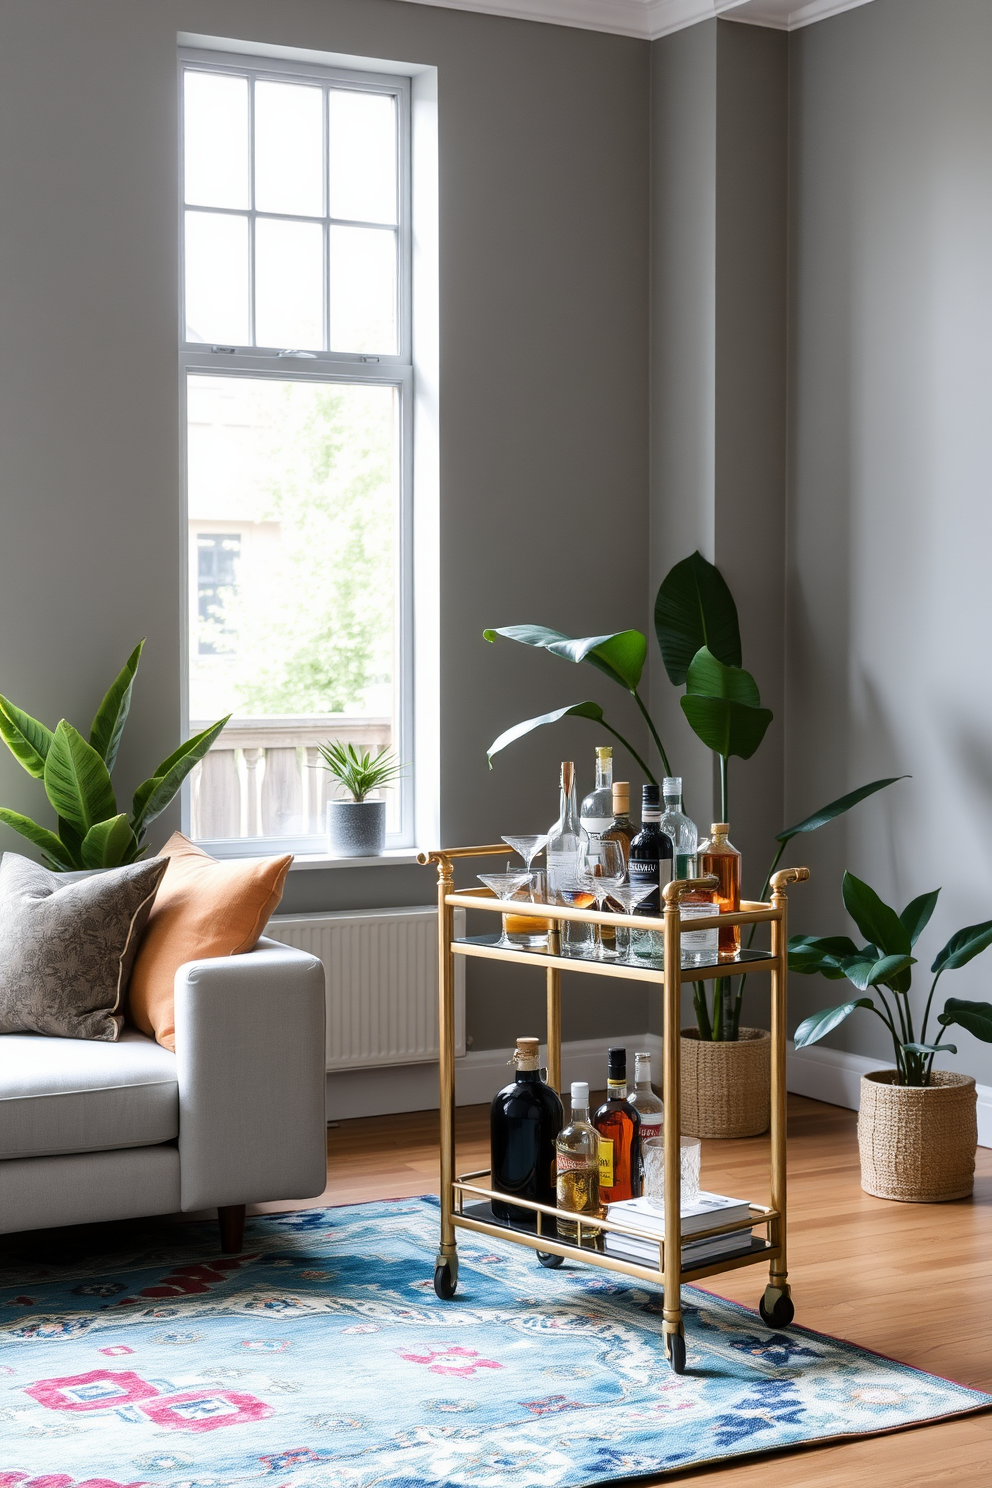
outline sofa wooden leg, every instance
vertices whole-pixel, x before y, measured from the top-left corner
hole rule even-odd
[[[246,1212],[246,1204],[217,1207],[220,1230],[222,1251],[226,1254],[236,1253],[242,1249]]]

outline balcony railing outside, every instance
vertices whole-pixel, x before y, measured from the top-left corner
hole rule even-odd
[[[391,719],[331,715],[303,718],[288,717],[235,719],[228,725],[191,777],[191,833],[195,840],[277,837],[323,836],[326,832],[326,803],[345,796],[324,767],[316,746],[331,739],[375,750],[391,741]],[[207,721],[190,723],[191,734],[208,726]]]

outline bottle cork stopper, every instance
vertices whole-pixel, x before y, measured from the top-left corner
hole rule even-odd
[[[561,763],[561,785],[566,794],[570,794],[574,780],[574,775],[575,769],[574,762],[569,761]]]
[[[612,746],[598,746],[596,749],[597,758],[602,761],[612,758],[613,751]]]
[[[525,1037],[516,1039],[517,1049],[523,1054],[529,1057],[536,1057],[539,1049],[539,1039],[535,1037]]]
[[[713,823],[711,826],[711,835],[721,835],[725,836],[729,834],[729,823]]]
[[[613,809],[615,815],[626,814],[629,809],[629,782],[614,782],[612,786]]]

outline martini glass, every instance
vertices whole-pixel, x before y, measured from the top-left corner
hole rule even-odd
[[[530,873],[523,871],[481,874],[476,876],[500,901],[507,902],[529,881]],[[506,931],[506,915],[502,919],[502,933],[495,945],[499,948],[515,948]]]
[[[603,913],[605,902],[616,889],[625,885],[627,869],[621,844],[616,840],[603,839],[594,845],[590,844],[586,854],[580,853],[579,866],[584,878],[588,881],[594,895],[598,912]],[[608,945],[603,938],[603,927],[595,926],[594,955],[601,960],[616,960],[615,937],[612,933],[608,934]]]
[[[519,915],[504,917],[504,935],[508,936],[517,948],[546,949],[552,921]],[[549,834],[530,834],[526,835],[505,835],[501,838],[522,858],[530,875],[531,887],[530,902],[544,902],[543,875],[533,873],[532,866],[534,860],[546,847]]]
[[[619,902],[627,915],[632,915],[640,903],[649,896],[656,886],[651,884],[633,884],[628,882],[611,887],[609,897]],[[628,953],[625,964],[642,965],[643,961],[636,960],[633,953],[633,930],[628,929]]]

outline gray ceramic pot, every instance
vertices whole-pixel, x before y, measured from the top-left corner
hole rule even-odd
[[[330,853],[335,856],[348,857],[364,857],[381,855],[384,849],[386,816],[386,802],[382,800],[368,800],[361,802],[338,800],[327,804],[327,821]]]

